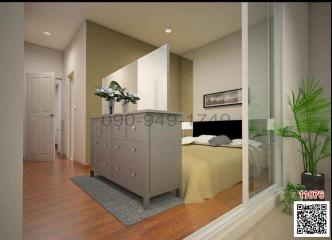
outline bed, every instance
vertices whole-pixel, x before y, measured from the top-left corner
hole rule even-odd
[[[242,146],[224,146],[214,147],[203,145],[192,144],[182,146],[182,190],[183,198],[185,203],[197,203],[204,202],[205,199],[212,198],[218,193],[227,189],[242,181]],[[235,120],[231,121],[193,122],[193,136],[196,137],[200,135],[226,135],[231,139],[237,139],[242,138],[242,124],[241,120]],[[260,161],[252,161],[249,167],[254,168],[250,171],[256,178],[260,173]],[[253,147],[249,147],[249,151],[250,159],[260,159],[260,150]]]
[[[242,149],[240,148],[214,147],[202,145],[193,145],[182,146],[182,190],[185,203],[196,203],[203,202],[205,199],[214,197],[218,193],[225,190],[241,181],[242,175]]]

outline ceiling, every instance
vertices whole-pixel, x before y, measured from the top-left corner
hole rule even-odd
[[[25,3],[25,41],[47,47],[60,50],[65,50],[65,49],[85,19],[95,22],[135,38],[156,46],[160,46],[166,43],[170,43],[171,51],[181,55],[230,34],[241,30],[241,3],[219,3],[215,2],[207,3],[147,3],[76,3]],[[167,28],[171,28],[174,31],[169,35],[163,31]],[[52,32],[51,36],[44,35],[43,31]]]

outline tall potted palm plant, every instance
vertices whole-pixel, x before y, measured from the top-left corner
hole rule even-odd
[[[320,86],[318,82],[310,78],[301,82],[297,92],[297,93],[292,92],[292,98],[288,100],[293,114],[294,120],[293,125],[286,126],[277,129],[279,134],[283,137],[294,138],[300,143],[303,166],[304,170],[301,176],[301,184],[305,185],[307,190],[325,190],[325,181],[324,174],[316,172],[319,161],[330,156],[330,146],[331,142],[330,125],[330,102],[324,95],[324,87]]]

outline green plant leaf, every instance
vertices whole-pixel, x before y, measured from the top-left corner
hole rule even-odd
[[[303,159],[304,171],[309,170],[312,174],[316,174],[317,168],[317,162],[321,159],[330,156],[330,116],[331,112],[330,105],[330,101],[324,94],[324,87],[320,86],[319,82],[311,78],[302,81],[296,93],[292,90],[292,96],[287,100],[290,106],[294,117],[294,125],[286,126],[278,128],[276,132],[283,137],[288,137],[297,139],[301,145],[301,151]],[[318,140],[323,137],[325,141],[320,141]]]

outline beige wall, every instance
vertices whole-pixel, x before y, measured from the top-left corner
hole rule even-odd
[[[193,107],[193,62],[185,58],[172,53],[170,55],[170,75],[168,105],[168,110],[175,112],[183,112],[183,120],[188,121],[192,121]]]
[[[283,9],[284,13],[283,20],[282,45],[282,100],[283,98],[282,106],[283,124],[287,125],[292,122],[293,116],[288,105],[287,97],[291,95],[291,91],[297,89],[301,79],[305,78],[308,74],[309,69],[308,54],[308,3],[283,3]],[[300,146],[295,140],[287,138],[283,138],[283,161],[287,170],[286,175],[286,181],[297,183],[300,182],[300,176],[303,171],[301,156],[297,150]]]
[[[0,239],[13,240],[18,240],[22,239],[22,190],[23,140],[23,98],[24,88],[23,84],[24,74],[24,3],[0,3],[0,29],[1,33],[0,42],[0,69],[1,77],[0,100],[0,110],[1,114],[0,123],[1,128],[0,149],[1,155],[0,168]]]
[[[65,130],[66,134],[65,141],[65,150],[67,157],[73,157],[77,161],[81,162],[82,164],[86,164],[86,156],[85,152],[86,140],[86,93],[85,95],[86,89],[86,26],[84,23],[78,31],[65,51],[64,56],[64,75],[65,91],[64,93],[65,97],[64,101],[66,106],[65,113]],[[73,130],[74,140],[74,154],[71,156],[69,149],[70,149],[70,109],[75,106],[76,108],[74,111],[74,126]],[[69,91],[70,87],[70,83],[68,76],[72,73],[74,73],[73,90],[73,99],[72,106],[70,106],[70,95]]]
[[[182,57],[180,59],[180,67],[179,73],[180,71],[180,111],[183,113],[184,121],[192,121],[193,116],[193,61],[189,60]]]
[[[168,96],[168,110],[170,111],[179,112],[180,110],[180,59],[182,58],[174,54],[170,54],[170,59],[169,64],[170,69]]]
[[[236,33],[221,39],[195,50],[193,64],[193,107],[194,121],[202,121],[200,114],[207,114],[207,118],[204,120],[208,120],[216,113],[220,121],[221,114],[229,114],[230,119],[242,119],[241,105],[226,106],[222,107],[203,109],[203,95],[205,94],[235,89],[242,87],[242,69],[241,65],[242,61],[241,48],[241,32]]]
[[[331,101],[331,3],[310,3],[309,6],[309,43],[310,53],[309,51],[310,75],[319,81],[325,87],[325,91],[327,95]],[[327,179],[331,179],[331,157],[330,157],[319,162],[318,167],[318,171],[322,173],[326,174]]]

